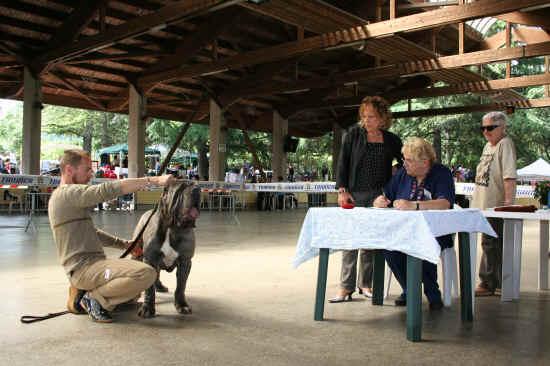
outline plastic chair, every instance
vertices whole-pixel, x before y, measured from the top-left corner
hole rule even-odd
[[[10,214],[12,213],[12,209],[14,204],[19,205],[19,209],[22,214],[24,211],[22,201],[19,197],[14,200],[10,200],[9,203],[8,210],[8,214]]]

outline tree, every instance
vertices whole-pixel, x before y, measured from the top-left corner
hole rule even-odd
[[[83,138],[82,148],[87,151],[92,152],[92,150],[127,141],[128,121],[127,116],[108,112],[95,111],[55,106],[48,105],[42,112],[42,117],[43,131],[49,133],[60,135],[71,135]]]
[[[21,156],[22,142],[22,132],[23,110],[23,105],[21,104],[9,110],[3,118],[0,124],[0,152],[11,152],[18,156]]]

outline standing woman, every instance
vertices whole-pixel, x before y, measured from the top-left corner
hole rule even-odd
[[[359,111],[360,124],[350,129],[346,136],[340,153],[337,171],[336,187],[338,191],[338,202],[339,206],[349,203],[363,207],[371,207],[375,198],[383,191],[383,187],[390,179],[392,175],[392,163],[395,158],[402,166],[402,140],[396,135],[387,131],[392,122],[389,103],[383,98],[376,96],[367,96],[362,101]],[[328,300],[331,303],[351,301],[351,296],[357,286],[359,293],[372,298],[373,250],[359,250],[344,250],[342,254],[342,261],[340,290],[337,296]],[[357,261],[359,253],[359,269],[357,272]]]

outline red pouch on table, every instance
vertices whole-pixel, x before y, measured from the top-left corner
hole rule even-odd
[[[348,204],[343,204],[341,207],[345,209],[353,209],[354,207],[354,205],[350,203],[346,203]]]
[[[534,212],[538,209],[533,205],[513,205],[511,206],[505,206],[495,207],[494,209],[495,211],[516,212]]]

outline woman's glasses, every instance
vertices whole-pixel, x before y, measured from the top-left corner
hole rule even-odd
[[[481,126],[480,128],[482,132],[486,130],[490,132],[491,131],[492,131],[497,128],[501,126],[499,125],[489,125],[487,126]]]

